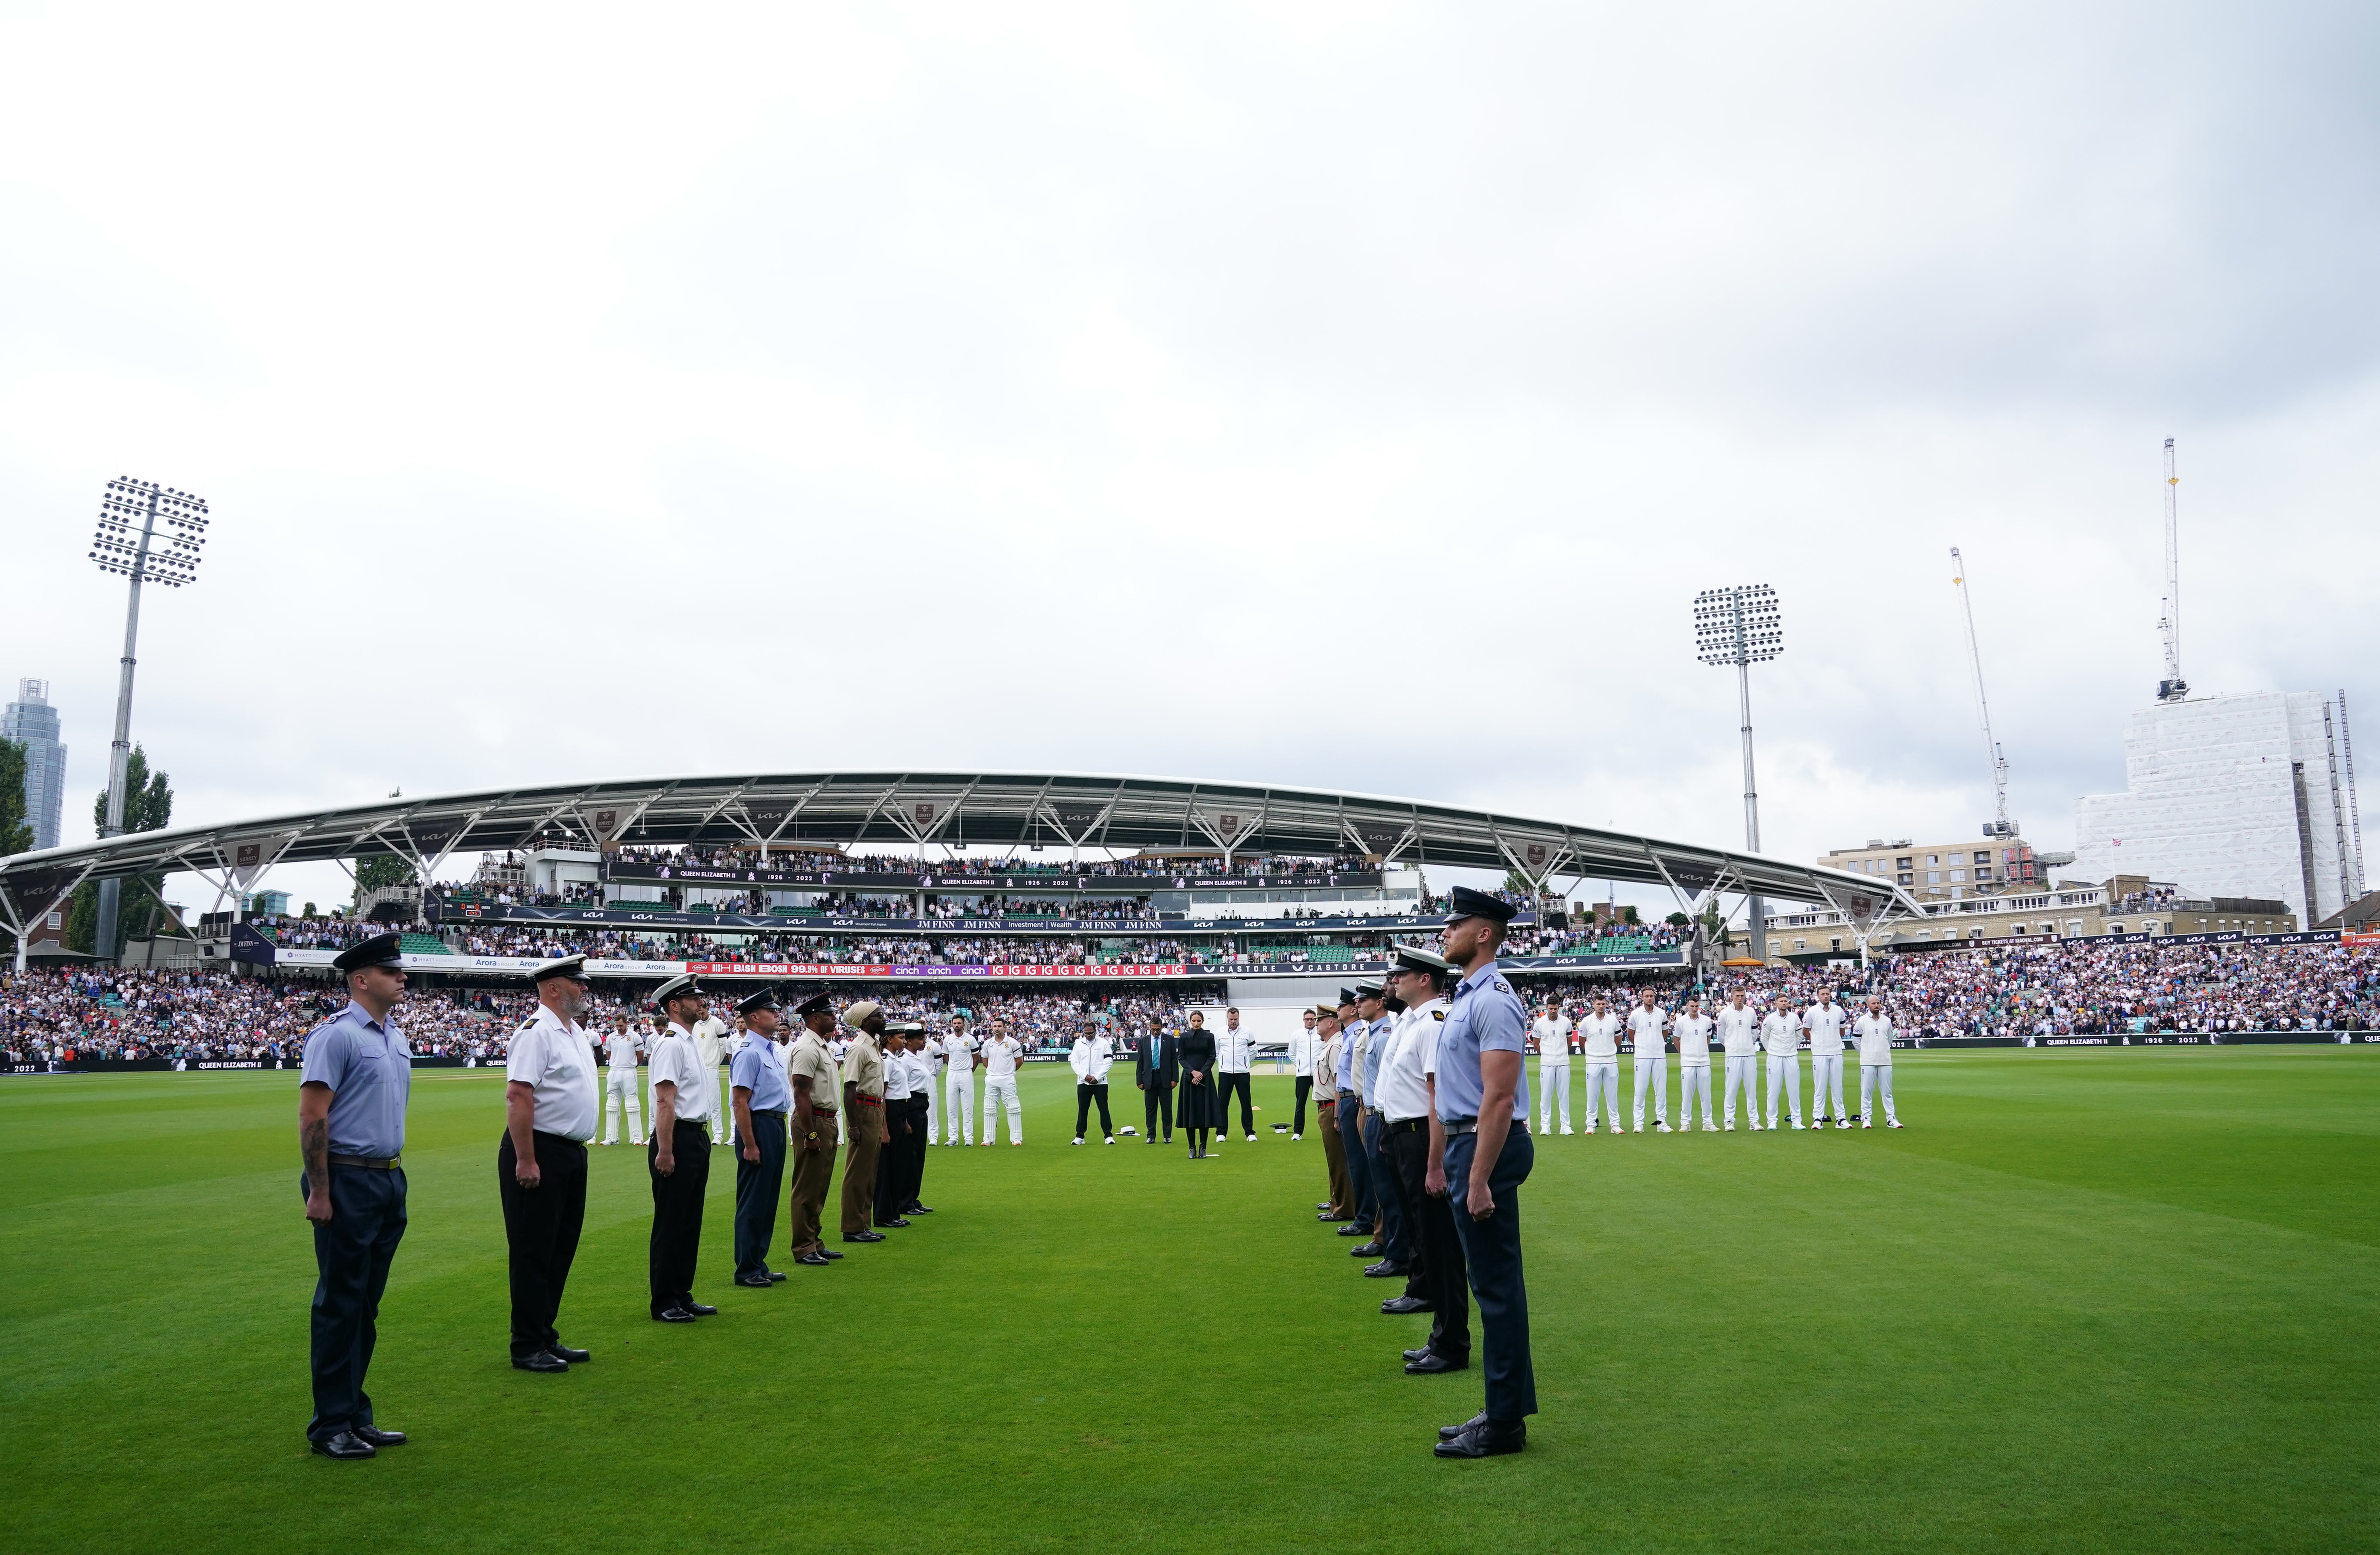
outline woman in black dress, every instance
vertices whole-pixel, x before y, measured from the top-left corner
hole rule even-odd
[[[1205,1159],[1209,1137],[1222,1124],[1222,1112],[1216,1074],[1217,1049],[1214,1036],[1204,1027],[1202,1014],[1193,1012],[1189,1027],[1179,1039],[1180,1084],[1176,1100],[1176,1124],[1187,1133],[1189,1159]]]

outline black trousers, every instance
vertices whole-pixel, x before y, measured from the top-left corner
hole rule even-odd
[[[1536,1412],[1522,1257],[1518,1190],[1532,1171],[1535,1146],[1524,1124],[1515,1120],[1488,1181],[1495,1209],[1488,1221],[1475,1221],[1465,1207],[1477,1136],[1459,1135],[1448,1139],[1445,1162],[1452,1215],[1465,1260],[1470,1287],[1477,1302],[1483,1332],[1487,1414],[1492,1421],[1512,1423]]]
[[[654,1314],[690,1302],[701,1235],[704,1201],[712,1148],[707,1123],[676,1122],[673,1134],[674,1172],[666,1177],[651,1166],[658,1154],[658,1138],[649,1138],[648,1146],[654,1213],[649,1253],[650,1307]]]
[[[385,1171],[334,1165],[327,1168],[334,1219],[311,1225],[319,1277],[310,1312],[310,1363],[314,1413],[306,1431],[315,1442],[374,1421],[372,1404],[363,1384],[376,1345],[376,1318],[395,1252],[407,1228],[407,1177],[401,1167]],[[308,1194],[307,1180],[300,1172],[301,1203]]]
[[[1386,1260],[1402,1264],[1412,1258],[1412,1240],[1394,1164],[1385,1149],[1386,1121],[1377,1111],[1367,1111],[1362,1133],[1377,1212],[1378,1239]]]
[[[515,1178],[516,1153],[509,1129],[500,1138],[497,1160],[500,1197],[508,1246],[511,1308],[511,1354],[516,1359],[539,1354],[561,1342],[554,1324],[584,1223],[588,1184],[588,1160],[585,1144],[542,1132],[533,1132],[532,1144],[541,1180],[536,1189],[523,1189]]]
[[[1239,1099],[1243,1134],[1254,1135],[1250,1077],[1246,1072],[1231,1073],[1217,1071],[1220,1083],[1218,1116],[1227,1132],[1231,1101],[1235,1092]]]
[[[1170,1143],[1173,1116],[1172,1086],[1152,1081],[1144,1086],[1144,1097],[1146,1115],[1145,1134],[1150,1144],[1159,1142],[1160,1118],[1164,1141]]]
[[[1308,1100],[1314,1083],[1312,1075],[1298,1075],[1295,1080],[1294,1117],[1293,1128],[1293,1135],[1302,1136],[1304,1129]]]
[[[1354,1217],[1354,1225],[1361,1232],[1369,1233],[1377,1224],[1378,1196],[1358,1116],[1361,1110],[1351,1093],[1342,1093],[1336,1108],[1342,1136],[1346,1167],[1354,1202],[1350,1208]]]
[[[1452,1360],[1467,1360],[1472,1347],[1465,1266],[1449,1197],[1432,1197],[1426,1190],[1429,1161],[1428,1133],[1426,1125],[1419,1130],[1391,1130],[1389,1138],[1415,1256],[1406,1287],[1407,1294],[1433,1302],[1434,1313],[1428,1348]]]
[[[923,1174],[928,1159],[930,1141],[928,1126],[931,1100],[927,1095],[919,1094],[910,1099],[908,1117],[912,1131],[907,1137],[906,1169],[903,1183],[902,1207],[904,1210],[920,1203]]]
[[[1105,1082],[1089,1083],[1078,1081],[1076,1089],[1077,1100],[1077,1119],[1074,1137],[1086,1138],[1086,1129],[1092,1102],[1096,1100],[1103,1136],[1112,1138],[1113,1129],[1109,1110],[1109,1085]]]
[[[878,1157],[873,1211],[873,1222],[880,1226],[901,1217],[908,1202],[907,1186],[910,1148],[915,1137],[915,1127],[907,1099],[889,1099],[883,1104],[888,1138]]]
[[[737,1150],[734,1233],[735,1272],[738,1278],[767,1273],[766,1258],[782,1195],[787,1138],[785,1115],[777,1112],[753,1112],[749,1143],[758,1147],[759,1160],[745,1160],[741,1148]]]

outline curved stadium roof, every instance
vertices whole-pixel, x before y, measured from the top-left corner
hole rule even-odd
[[[1730,891],[1834,906],[1864,919],[1899,894],[1886,881],[1760,856],[1544,819],[1395,797],[1257,784],[1096,774],[873,771],[652,778],[507,788],[308,810],[230,823],[139,833],[0,858],[0,905],[18,928],[83,880],[186,870],[245,886],[273,864],[396,854],[428,873],[455,852],[517,850],[540,845],[949,844],[992,848],[1041,843],[1110,849],[1213,849],[1237,854],[1366,855],[1423,865],[1518,871],[1538,883],[1564,876],[1667,885],[1687,898]]]

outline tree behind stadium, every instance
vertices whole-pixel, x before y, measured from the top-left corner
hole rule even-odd
[[[67,932],[67,948],[115,960],[128,939],[152,937],[163,911],[162,892],[164,878],[163,872],[134,877],[126,882],[116,943],[103,950],[95,948],[98,883],[86,881],[75,892]],[[128,761],[123,831],[129,833],[163,829],[170,820],[174,799],[167,772],[151,773],[143,747],[136,745]],[[103,788],[94,801],[94,832],[104,832],[107,795]],[[140,927],[137,937],[132,930],[136,921]]]

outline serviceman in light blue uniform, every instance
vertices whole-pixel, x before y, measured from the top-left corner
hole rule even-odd
[[[1363,1058],[1365,1112],[1362,1135],[1366,1148],[1367,1178],[1376,1209],[1377,1233],[1371,1244],[1379,1249],[1378,1260],[1364,1269],[1366,1278],[1403,1278],[1408,1274],[1413,1255],[1411,1228],[1396,1185],[1394,1163],[1389,1152],[1385,1115],[1378,1099],[1380,1068],[1395,1027],[1382,985],[1375,980],[1356,985],[1357,1011],[1367,1028]]]
[[[1360,1038],[1366,1026],[1358,1016],[1355,990],[1344,987],[1339,990],[1338,1010],[1342,1030],[1335,1079],[1339,1099],[1336,1110],[1342,1137],[1346,1169],[1353,1196],[1351,1222],[1338,1230],[1341,1236],[1369,1237],[1375,1229],[1376,1200],[1360,1124],[1359,1077],[1353,1066]]]
[[[1533,1166],[1529,1098],[1524,1063],[1529,1023],[1526,1007],[1498,967],[1496,957],[1515,907],[1486,893],[1456,886],[1442,939],[1443,953],[1463,976],[1451,992],[1437,1054],[1436,1099],[1446,1141],[1442,1173],[1480,1320],[1486,1399],[1482,1413],[1460,1426],[1441,1427],[1435,1452],[1440,1457],[1473,1458],[1521,1452],[1525,1444],[1525,1418],[1536,1412],[1521,1249],[1518,1191]]]

